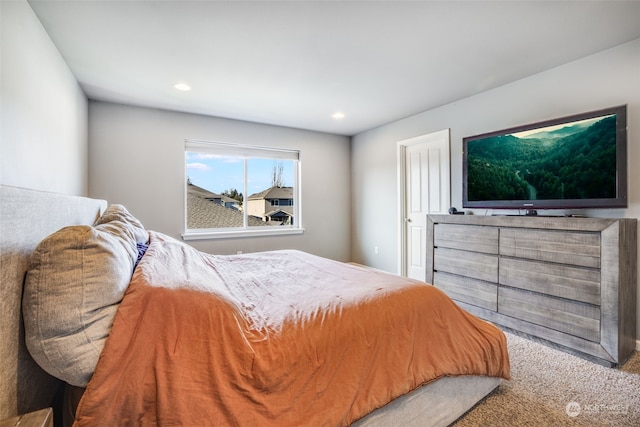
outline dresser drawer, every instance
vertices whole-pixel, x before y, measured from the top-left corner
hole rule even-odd
[[[600,307],[547,296],[510,288],[498,287],[498,313],[524,320],[534,324],[565,333],[591,341],[600,342]]]
[[[498,259],[497,255],[493,255],[439,247],[434,249],[434,272],[445,272],[485,281],[497,283],[498,279]]]
[[[498,254],[498,227],[493,227],[451,224],[436,224],[434,227],[434,246],[439,247],[455,249],[491,254]]]
[[[457,301],[463,302],[493,311],[497,311],[497,284],[442,272],[436,272],[434,275],[434,281],[433,285],[444,291],[449,297]]]
[[[566,231],[550,231],[514,228],[502,228],[500,232],[500,255],[572,265],[596,268],[600,267],[601,246],[599,233],[593,233]]]
[[[501,258],[499,266],[499,284],[508,286],[587,303],[600,306],[601,300],[601,288],[600,284],[601,278],[600,270],[543,262],[509,258]]]

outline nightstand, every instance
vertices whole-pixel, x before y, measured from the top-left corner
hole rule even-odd
[[[53,427],[53,412],[51,407],[44,409],[17,416],[12,418],[0,421],[0,427],[13,427],[17,426],[24,427]]]

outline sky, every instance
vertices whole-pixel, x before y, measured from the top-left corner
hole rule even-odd
[[[603,119],[603,117],[609,117],[607,116],[598,116],[600,117],[593,118],[567,123],[563,123],[558,125],[552,126],[543,127],[521,132],[514,133],[511,135],[521,138],[525,138],[540,132],[549,132],[566,127],[572,127],[577,125],[586,124],[591,124]]]
[[[235,189],[243,194],[244,159],[186,151],[186,174],[193,184],[219,194],[227,190]],[[247,159],[247,196],[260,192],[271,187],[274,167],[281,164],[283,169],[284,186],[294,186],[294,161],[290,160],[258,159]]]

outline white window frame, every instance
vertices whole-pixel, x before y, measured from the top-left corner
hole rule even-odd
[[[304,232],[301,210],[301,172],[300,150],[283,149],[267,147],[190,139],[186,139],[184,151],[185,155],[184,165],[184,209],[183,240],[193,240],[248,237],[300,234]],[[247,209],[243,209],[244,219],[244,227],[192,229],[187,228],[187,179],[186,156],[187,152],[197,152],[244,158],[244,179],[242,192],[244,196],[243,205],[247,204],[249,195],[247,189],[247,160],[251,158],[258,158],[291,160],[295,161],[293,192],[293,201],[294,225],[288,226],[248,226]]]

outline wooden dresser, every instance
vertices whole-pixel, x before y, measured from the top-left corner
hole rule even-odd
[[[429,215],[427,223],[427,281],[442,289],[463,308],[479,317],[495,323],[509,330],[542,340],[563,350],[608,366],[615,366],[625,361],[634,350],[636,337],[637,219],[617,219],[550,217],[450,215]]]

